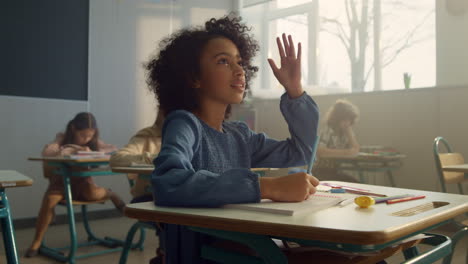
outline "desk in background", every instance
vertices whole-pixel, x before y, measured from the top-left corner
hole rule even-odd
[[[0,170],[0,220],[4,244],[7,261],[8,264],[14,264],[19,263],[15,239],[14,228],[11,215],[9,202],[6,193],[6,188],[32,186],[33,180],[26,176],[18,172],[11,170]]]
[[[350,186],[388,195],[394,195],[403,194],[426,195],[426,199],[388,205],[384,204],[379,204],[367,209],[360,209],[353,204],[342,207],[337,206],[309,214],[303,213],[292,216],[279,215],[235,209],[215,208],[185,208],[163,207],[156,206],[151,202],[127,205],[125,212],[126,216],[144,221],[152,221],[189,226],[206,233],[213,232],[230,232],[239,235],[250,236],[249,240],[268,241],[270,237],[290,238],[295,239],[302,244],[336,250],[359,252],[366,252],[384,249],[402,240],[438,227],[458,215],[468,212],[468,197],[461,195],[395,188],[371,185],[346,183],[330,181],[331,183]],[[270,247],[271,253],[281,259],[281,251]],[[257,248],[265,248],[265,245],[259,244]]]
[[[107,237],[103,238],[98,238],[92,231],[88,222],[87,215],[87,209],[86,205],[94,202],[88,202],[80,203],[82,209],[83,221],[88,237],[88,243],[78,243],[76,235],[76,229],[71,188],[70,177],[86,177],[99,176],[116,175],[111,170],[109,166],[109,157],[91,158],[79,158],[57,157],[44,157],[34,158],[28,158],[32,161],[41,161],[49,165],[57,168],[56,173],[63,175],[65,200],[69,223],[69,229],[71,245],[59,248],[51,248],[46,246],[44,241],[39,249],[39,253],[57,260],[63,262],[75,263],[77,259],[85,258],[112,252],[121,251],[124,241]],[[80,255],[76,255],[77,247],[96,245],[98,244],[110,248],[102,251]],[[63,250],[69,250],[67,255],[63,254]]]
[[[324,160],[328,159],[336,162],[339,170],[348,171],[354,171],[358,173],[361,183],[365,183],[364,173],[369,172],[383,172],[388,178],[392,187],[396,187],[395,181],[392,172],[399,169],[402,165],[402,160],[407,156],[401,154],[393,155],[388,155],[365,153],[360,153],[356,156],[340,157],[332,157],[320,158]]]

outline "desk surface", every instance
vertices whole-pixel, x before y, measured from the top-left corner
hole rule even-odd
[[[79,158],[79,159],[67,157],[31,157],[27,160],[34,161],[41,161],[56,162],[75,163],[81,163],[100,162],[108,162],[110,158],[90,158],[92,159],[86,158]]]
[[[155,206],[152,202],[131,204],[125,208],[125,216],[146,221],[152,221],[232,231],[324,241],[339,243],[346,243],[364,245],[372,245],[383,244],[420,231],[452,218],[468,211],[468,196],[388,187],[329,181],[332,183],[355,187],[389,195],[407,194],[426,195],[426,199],[405,202],[389,205],[384,203],[375,205],[367,209],[362,209],[352,204],[342,207],[333,207],[313,213],[299,213],[292,216],[288,216],[234,209],[214,208],[175,208]],[[393,216],[390,214],[431,202],[449,202],[447,205],[411,216]]]
[[[461,164],[459,165],[451,165],[445,166],[441,169],[444,171],[451,172],[461,172],[468,173],[468,164]]]
[[[17,187],[30,186],[33,184],[33,180],[30,178],[16,171],[10,170],[0,170],[0,187],[5,188]]]
[[[111,168],[113,172],[121,173],[125,173],[144,174],[150,174],[153,172],[154,168],[153,166],[142,166],[140,167],[136,166],[134,167],[113,167]],[[277,170],[279,169],[273,168],[252,168],[251,170],[255,172],[261,172],[268,171]]]
[[[345,156],[327,157],[320,158],[323,159],[343,160],[358,161],[385,161],[400,160],[406,158],[406,155],[401,154],[395,155],[383,155],[368,153],[359,153],[358,155],[354,156]]]

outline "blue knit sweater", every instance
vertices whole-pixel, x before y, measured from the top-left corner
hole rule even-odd
[[[306,93],[295,99],[290,99],[285,93],[281,98],[280,109],[288,125],[291,137],[283,141],[279,141],[269,138],[263,133],[256,133],[250,130],[244,122],[222,122],[222,132],[215,130],[191,113],[183,110],[174,111],[167,116],[163,129],[162,147],[159,156],[154,160],[155,170],[152,176],[152,183],[156,205],[165,206],[198,207],[215,207],[230,203],[260,202],[260,192],[258,175],[250,171],[250,168],[267,167],[281,168],[306,165],[310,157],[318,126],[318,109],[315,102]],[[167,263],[200,263],[198,256],[200,243],[205,243],[208,238],[180,226],[172,225],[167,225],[162,235],[165,246]]]

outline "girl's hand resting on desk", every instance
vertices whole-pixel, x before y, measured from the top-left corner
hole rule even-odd
[[[300,202],[306,200],[312,194],[316,192],[316,187],[319,183],[318,179],[313,176],[303,172],[299,172],[301,173],[297,173],[279,177],[266,177],[260,178],[260,190],[262,199],[270,199],[274,201],[283,202]]]
[[[88,152],[92,150],[87,146],[82,146],[84,147],[81,147],[80,151],[88,151]]]
[[[72,155],[77,153],[77,149],[73,147],[62,147],[62,149],[60,151],[60,155],[63,156],[67,156]]]
[[[283,85],[287,92],[290,98],[297,98],[303,94],[303,90],[301,84],[301,43],[298,44],[298,48],[297,55],[291,35],[286,36],[283,32],[282,36],[283,44],[278,36],[276,40],[279,51],[280,57],[280,64],[281,68],[278,68],[275,63],[272,59],[267,59],[277,80]]]

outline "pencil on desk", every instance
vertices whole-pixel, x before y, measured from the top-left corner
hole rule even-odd
[[[427,196],[421,195],[419,196],[413,196],[404,198],[389,200],[385,202],[388,204],[392,204],[402,202],[414,200],[421,199],[425,198]]]
[[[307,174],[311,174],[312,169],[315,158],[318,145],[320,138],[317,134],[316,139],[312,147],[312,152],[310,161],[308,165],[307,172]]]

